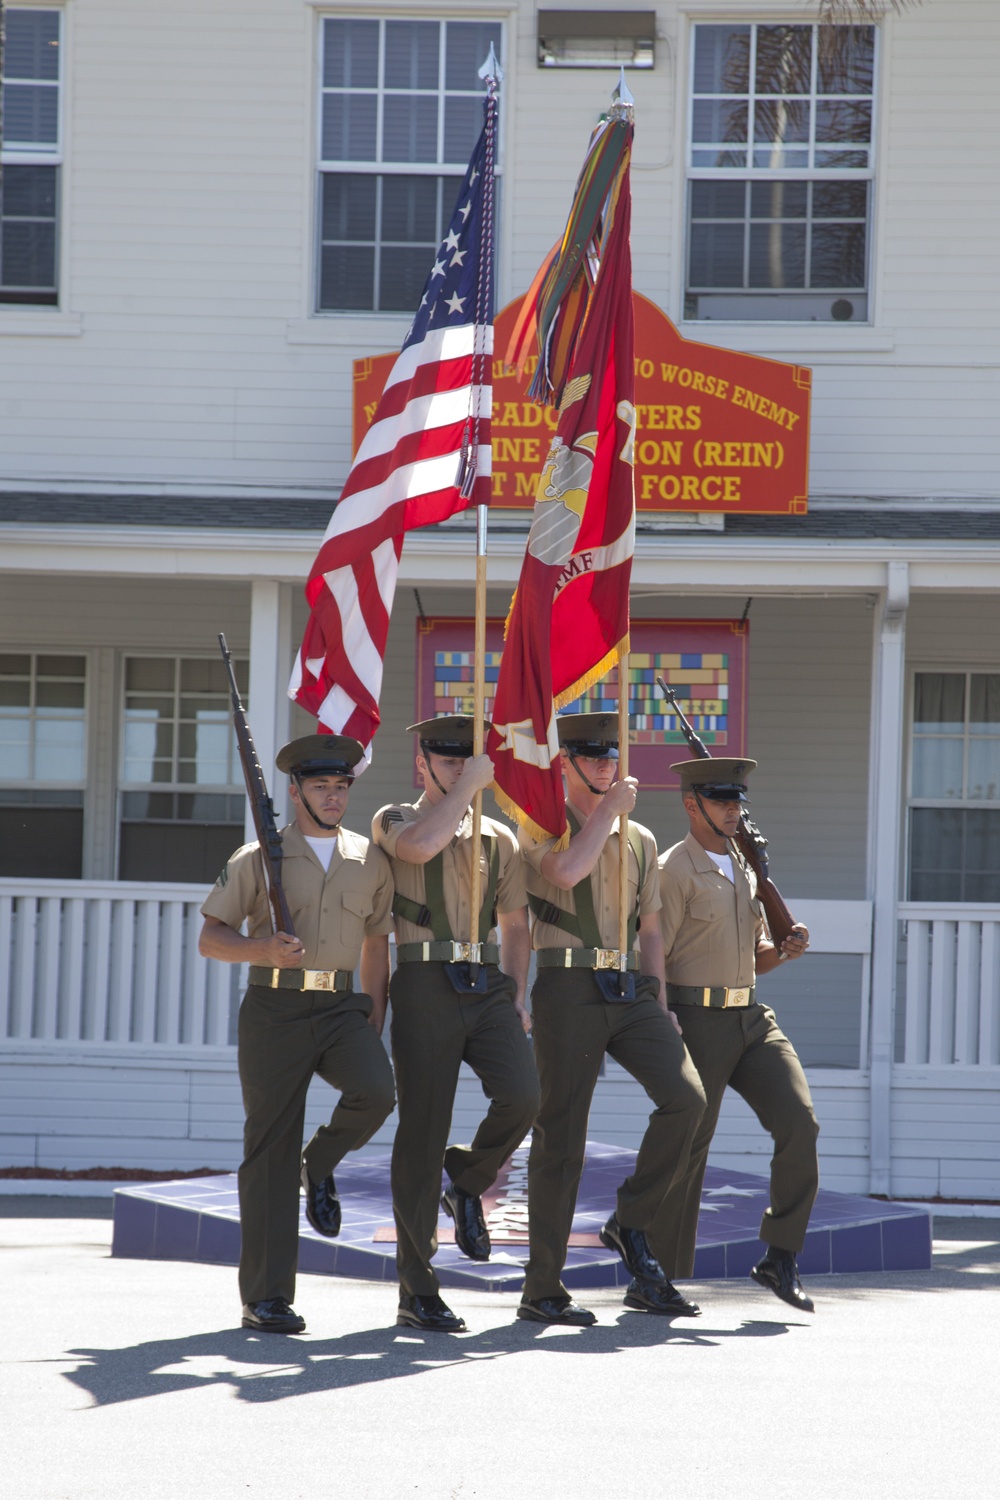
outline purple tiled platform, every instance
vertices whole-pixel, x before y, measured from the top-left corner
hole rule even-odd
[[[113,1256],[237,1264],[240,1238],[235,1174],[116,1189],[114,1197]],[[931,1217],[926,1211],[820,1190],[799,1264],[803,1273],[911,1270],[931,1267]],[[375,1280],[395,1281],[395,1242],[373,1238],[393,1225],[389,1185],[389,1154],[342,1163],[336,1175],[343,1208],[343,1229],[336,1241],[322,1238],[300,1217],[300,1271]],[[762,1252],[757,1231],[769,1198],[765,1177],[709,1167],[705,1178],[694,1279],[745,1277]],[[471,1263],[450,1243],[441,1243],[434,1263],[443,1286],[494,1291],[520,1291],[527,1252],[523,1239],[500,1240],[505,1228],[516,1237],[525,1223],[524,1196],[527,1148],[515,1152],[500,1189],[486,1200],[487,1219],[494,1239],[494,1255],[486,1264]],[[636,1153],[589,1142],[573,1232],[594,1235],[614,1209],[617,1186],[632,1170]],[[569,1289],[625,1284],[628,1278],[620,1259],[599,1246],[570,1248],[563,1279]],[[440,1236],[450,1238],[451,1222],[442,1216],[439,1223]]]

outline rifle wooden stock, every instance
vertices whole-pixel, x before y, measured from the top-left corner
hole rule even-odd
[[[757,894],[763,908],[772,941],[778,949],[797,924],[768,872],[767,841],[744,809],[737,831],[731,842],[754,872],[757,882]],[[681,710],[674,690],[659,677],[655,680],[663,695],[672,708],[687,742],[696,758],[711,759],[710,753]]]
[[[757,894],[763,908],[772,941],[778,949],[792,931],[796,923],[778,889],[771,880],[767,871],[767,855],[762,855],[744,827],[744,823],[759,836],[759,832],[744,811],[734,842],[748,864],[753,869],[757,879]]]
[[[294,936],[294,930],[281,879],[282,847],[271,800],[268,792],[236,681],[231,658],[224,634],[220,633],[218,639],[229,677],[234,725],[240,757],[266,877],[274,929]]]

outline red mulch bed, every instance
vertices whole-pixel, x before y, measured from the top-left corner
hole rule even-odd
[[[201,1168],[190,1171],[155,1171],[137,1168],[113,1167],[96,1167],[78,1170],[31,1167],[0,1167],[0,1179],[21,1180],[98,1181],[162,1181],[222,1174],[224,1169]]]

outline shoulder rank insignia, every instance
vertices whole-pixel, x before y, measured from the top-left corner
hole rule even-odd
[[[384,833],[388,833],[392,824],[404,821],[404,815],[398,808],[389,808],[384,811],[381,818],[381,825]]]

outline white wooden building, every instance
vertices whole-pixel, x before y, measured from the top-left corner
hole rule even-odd
[[[226,1168],[238,1163],[242,1117],[232,1041],[237,974],[197,958],[198,905],[224,854],[242,839],[243,801],[216,673],[218,630],[246,664],[250,712],[263,763],[302,721],[284,691],[305,616],[301,587],[350,463],[352,360],[399,347],[476,114],[473,59],[494,39],[506,70],[501,124],[499,306],[522,292],[562,226],[589,132],[625,59],[636,104],[633,228],[634,283],[692,338],[811,367],[814,391],[808,516],[663,515],[641,520],[633,578],[633,618],[740,618],[750,602],[750,751],[758,760],[753,814],[770,838],[774,879],[813,933],[812,955],[761,984],[806,1063],[818,1107],[825,1184],[898,1196],[1000,1198],[1000,431],[998,416],[1000,13],[992,0],[926,0],[855,38],[850,86],[822,71],[812,3],[688,0],[625,13],[585,0],[563,10],[454,0],[340,4],[309,0],[24,0],[6,6],[0,289],[0,1166]],[[474,540],[463,518],[406,539],[392,628],[376,761],[353,791],[350,823],[364,831],[375,808],[410,785],[417,617],[470,614]],[[636,1143],[646,1098],[610,1064],[591,1116],[595,1140]],[[527,513],[503,512],[490,524],[490,614],[504,614],[523,554]],[[715,1159],[752,1170],[766,1163],[769,1142],[733,1100],[716,1138]],[[647,792],[638,811],[664,847],[683,834],[676,797]],[[802,64],[776,110],[764,64],[769,48]],[[482,1105],[479,1085],[467,1079],[456,1112],[457,1135]]]

